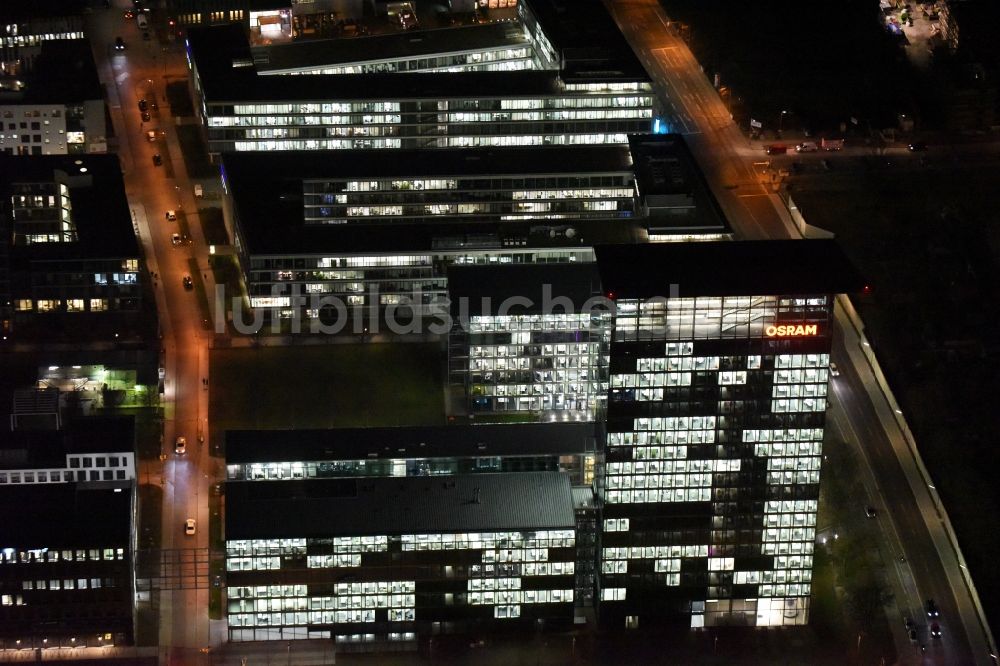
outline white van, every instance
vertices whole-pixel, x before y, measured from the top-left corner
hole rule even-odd
[[[143,11],[139,11],[136,16],[137,24],[139,28],[144,30],[148,28],[148,18],[147,14]]]

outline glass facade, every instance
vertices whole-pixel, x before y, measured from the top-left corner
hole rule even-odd
[[[333,638],[338,642],[387,642],[412,641],[419,632],[456,630],[466,624],[544,620],[569,621],[573,618],[576,540],[574,528],[552,530],[340,536],[330,538],[230,540],[226,545],[229,638],[234,641],[321,638]],[[262,581],[260,571],[281,572]]]
[[[694,627],[734,624],[754,626],[798,625],[807,623],[828,380],[832,298],[820,295],[806,297],[758,296],[618,301],[612,346],[605,463],[601,493],[604,503],[600,554],[602,619],[619,628],[679,616]]]
[[[520,412],[537,412],[540,419],[555,418],[555,413],[572,413],[581,420],[594,420],[604,404],[608,390],[607,371],[612,319],[608,313],[471,316],[467,327],[459,326],[451,333],[449,352],[452,382],[463,384],[469,413]]]

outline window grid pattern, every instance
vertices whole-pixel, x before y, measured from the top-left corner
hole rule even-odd
[[[711,626],[739,619],[755,626],[803,624],[807,621],[829,366],[829,297],[682,298],[618,302],[612,346],[607,447],[603,492],[605,509],[601,566],[602,598],[621,608],[624,620],[653,610],[644,599],[657,588],[680,587],[688,599],[681,604],[675,596],[662,598],[677,612],[689,614],[692,627]],[[670,519],[655,519],[655,505],[673,503],[703,526],[684,530],[670,529]],[[809,337],[781,336],[786,324],[806,324]],[[642,593],[630,600],[630,587],[641,584]],[[679,515],[664,507],[664,516]]]

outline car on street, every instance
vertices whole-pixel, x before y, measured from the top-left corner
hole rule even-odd
[[[177,221],[176,211],[171,209],[165,212],[165,219],[168,221]]]
[[[193,290],[193,282],[190,276],[187,275],[183,277],[182,282],[185,290]]]
[[[398,14],[400,25],[405,30],[410,30],[418,28],[418,22],[411,8],[404,8]]]
[[[927,599],[924,606],[925,610],[927,616],[935,618],[940,616],[940,612],[938,608],[934,599]]]
[[[868,518],[873,519],[877,517],[877,512],[874,506],[869,505],[865,507],[865,513]]]
[[[144,31],[142,34],[142,38],[145,42],[150,40],[150,33]]]
[[[915,629],[915,625],[911,617],[906,617],[904,621],[904,628],[908,631]]]
[[[156,166],[161,166],[162,164],[162,159],[161,155],[157,153],[152,156],[152,161],[155,167]]]
[[[121,51],[125,49],[125,44],[121,36],[115,38],[115,50]]]
[[[175,443],[175,454],[182,455],[186,453],[186,438],[183,436],[177,436]]]
[[[141,114],[141,118],[143,122],[150,122],[151,118],[151,114],[147,111],[143,111]]]
[[[911,628],[908,632],[908,636],[911,643],[916,644],[918,643],[918,634],[916,628]]]
[[[908,144],[908,150],[912,152],[926,152],[928,147],[926,143],[922,141],[916,141]]]
[[[930,626],[930,636],[936,639],[940,639],[942,635],[941,628],[938,622],[933,622]]]
[[[138,103],[138,107],[141,113],[147,111],[148,107],[148,103],[146,99],[140,99]]]
[[[147,141],[151,142],[155,142],[157,138],[157,134],[155,130],[150,130],[146,132]]]
[[[780,144],[772,144],[765,147],[766,155],[773,155],[786,154],[788,149],[787,146]]]
[[[172,245],[177,246],[181,244],[182,240],[181,235],[177,233],[173,233],[175,234],[172,234],[171,239]]]
[[[184,531],[185,535],[190,536],[195,535],[196,531],[196,521],[192,518],[188,518],[184,524]]]
[[[805,142],[798,144],[795,148],[796,152],[804,153],[805,152],[817,152],[819,148],[815,142]]]
[[[134,18],[135,16],[134,12],[131,10],[126,10],[124,13],[124,17],[126,20],[130,20]]]
[[[829,364],[830,375],[833,377],[840,377],[840,372],[838,366],[834,361]]]

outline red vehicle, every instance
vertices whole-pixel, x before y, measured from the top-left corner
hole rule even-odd
[[[771,155],[775,155],[786,154],[788,150],[787,146],[782,144],[773,144],[765,147],[766,154]]]

